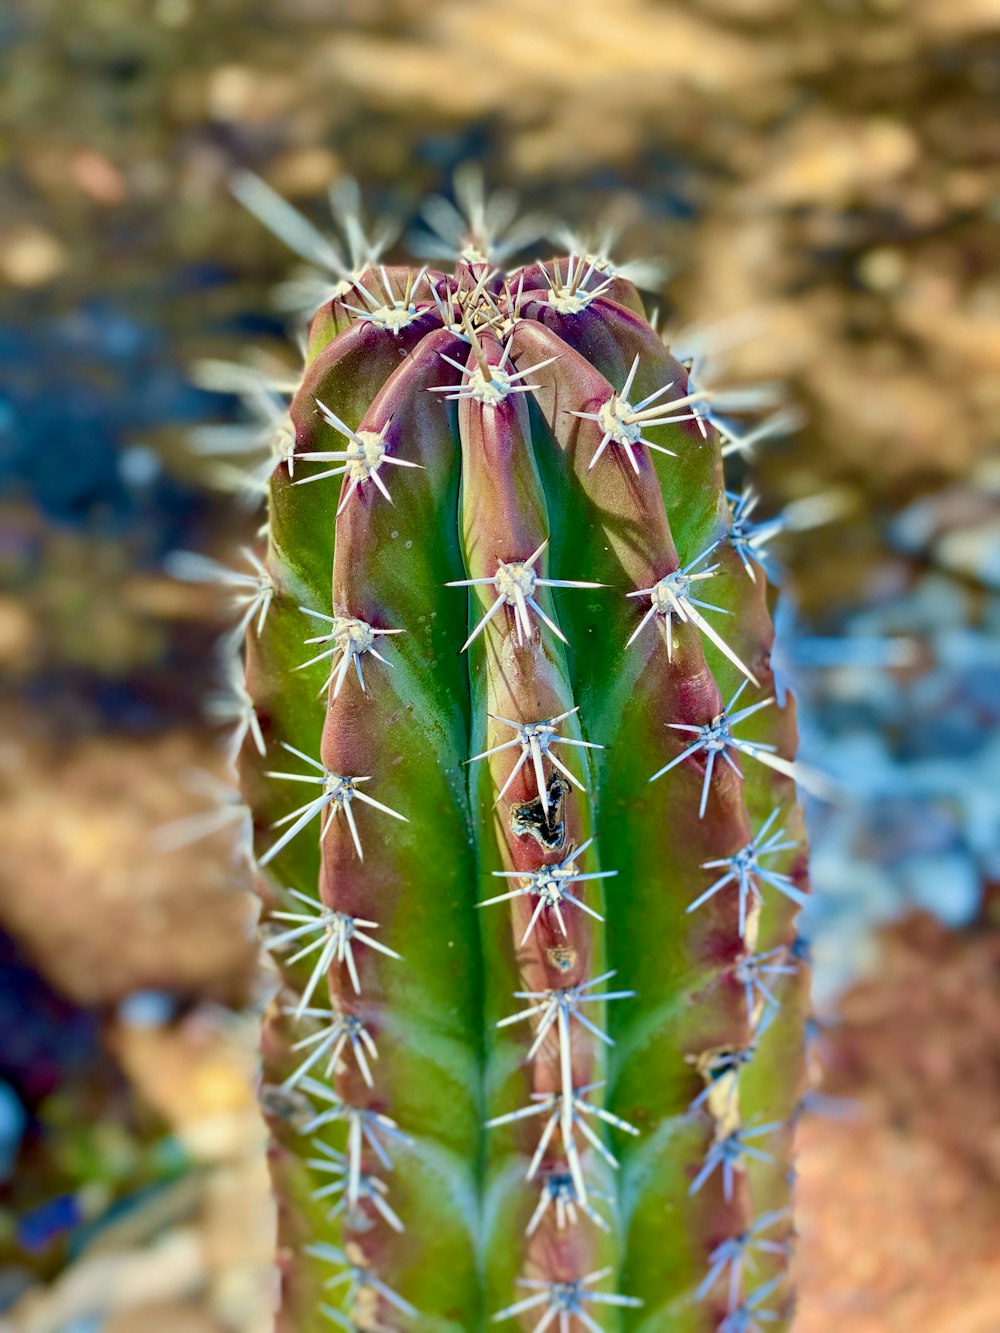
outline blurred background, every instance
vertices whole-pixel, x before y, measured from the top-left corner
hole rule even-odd
[[[0,570],[0,787],[0,1330],[20,1333],[267,1333],[270,1238],[263,1136],[253,1100],[255,1011],[263,986],[253,938],[254,908],[231,858],[231,828],[169,852],[156,851],[156,830],[208,810],[211,776],[223,774],[215,645],[227,608],[211,588],[169,576],[179,549],[226,560],[256,529],[257,516],[207,484],[190,435],[200,423],[240,420],[240,403],[196,388],[192,364],[258,347],[284,357],[286,318],[272,294],[296,262],[229,194],[232,172],[249,166],[322,226],[324,190],[344,173],[360,180],[370,213],[412,225],[427,191],[447,192],[459,163],[480,161],[490,184],[516,187],[525,207],[581,227],[614,222],[620,255],[664,258],[660,324],[673,329],[752,313],[753,338],[731,348],[731,381],[783,381],[806,423],[797,434],[762,445],[754,467],[762,515],[784,514],[781,667],[802,699],[804,757],[835,776],[842,799],[810,811],[816,893],[804,923],[816,963],[817,1022],[810,1039],[823,1080],[800,1124],[799,1333],[998,1333],[1000,1010],[997,991],[1000,839],[1000,286],[996,263],[1000,217],[1000,6],[996,0],[491,0],[8,0],[0,14]]]

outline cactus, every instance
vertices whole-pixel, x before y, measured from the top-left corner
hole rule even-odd
[[[807,977],[793,922],[807,885],[802,822],[795,795],[793,704],[774,699],[768,585],[760,554],[775,525],[753,523],[750,496],[727,493],[721,460],[748,439],[724,412],[742,403],[704,388],[701,354],[675,356],[650,324],[628,270],[578,244],[566,256],[510,268],[481,197],[463,215],[438,200],[428,214],[458,249],[449,271],[382,264],[349,218],[347,259],[249,176],[237,193],[332,275],[309,327],[301,383],[251,488],[268,490],[267,542],[250,571],[234,576],[253,724],[239,761],[252,817],[266,941],[282,980],[264,1020],[262,1086],[279,1218],[280,1330],[600,1330],[636,1333],[729,1333],[788,1324],[792,1136],[803,1087]],[[261,422],[275,423],[274,395],[255,389]]]

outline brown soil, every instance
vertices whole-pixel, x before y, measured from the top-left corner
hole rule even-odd
[[[246,876],[231,863],[225,833],[167,853],[157,849],[155,831],[176,820],[204,811],[208,804],[187,786],[194,770],[220,770],[218,759],[204,741],[181,733],[137,740],[106,736],[63,747],[42,729],[7,712],[0,722],[4,738],[0,748],[0,922],[49,981],[65,996],[86,1006],[113,1003],[137,990],[162,988],[181,996],[191,994],[238,1002],[245,995],[256,957],[253,923],[256,909],[246,891]]]
[[[886,933],[879,975],[855,988],[841,1003],[842,1022],[822,1040],[827,1092],[858,1099],[856,1114],[848,1119],[808,1118],[800,1130],[798,1333],[997,1333],[1000,1328],[1000,1060],[1000,992],[997,987],[1000,935],[955,935],[922,915],[902,923]]]

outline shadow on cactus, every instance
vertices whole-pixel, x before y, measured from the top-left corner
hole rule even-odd
[[[727,496],[721,456],[740,451],[739,395],[712,395],[702,351],[667,347],[646,317],[639,291],[605,254],[586,251],[506,269],[490,208],[466,177],[464,215],[438,200],[427,215],[458,252],[450,271],[383,265],[349,212],[346,259],[258,180],[245,176],[236,189],[246,203],[330,276],[311,322],[301,383],[252,486],[268,483],[269,529],[264,561],[240,585],[248,689],[267,751],[244,745],[241,781],[253,812],[269,942],[283,985],[265,1020],[263,1101],[274,1132],[272,1164],[279,1211],[280,1329],[473,1331],[489,1327],[677,1333],[780,1327],[789,1319],[790,1177],[794,1118],[803,1087],[807,982],[793,923],[806,887],[802,822],[794,794],[795,716],[773,699],[768,591],[744,497]],[[273,395],[249,388],[264,419],[274,418]]]

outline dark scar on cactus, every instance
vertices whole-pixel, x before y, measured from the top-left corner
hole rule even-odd
[[[562,946],[546,949],[546,957],[549,963],[557,970],[561,972],[569,972],[575,964],[577,957],[577,951],[569,947]]]
[[[275,1084],[263,1084],[260,1089],[258,1095],[260,1102],[266,1113],[281,1121],[299,1129],[315,1116],[315,1111],[312,1105],[303,1094],[285,1089]]]
[[[531,836],[548,851],[560,850],[565,844],[566,828],[562,813],[563,803],[570,790],[568,783],[557,774],[552,774],[547,785],[549,809],[546,813],[539,798],[514,805],[511,810],[511,830],[517,836]]]

